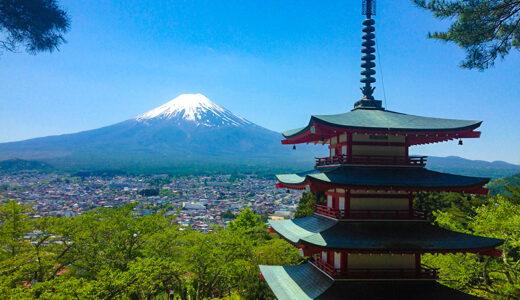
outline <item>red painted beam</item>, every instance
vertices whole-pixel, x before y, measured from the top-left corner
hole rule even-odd
[[[447,141],[452,139],[467,138],[480,138],[481,132],[470,129],[455,131],[404,131],[379,130],[357,129],[348,129],[330,126],[318,123],[313,123],[312,125],[315,129],[314,133],[309,129],[295,137],[289,138],[282,140],[282,145],[293,144],[319,142],[323,136],[325,140],[345,133],[350,134],[354,133],[361,134],[372,134],[399,135],[409,137],[408,145],[414,145],[432,143]]]

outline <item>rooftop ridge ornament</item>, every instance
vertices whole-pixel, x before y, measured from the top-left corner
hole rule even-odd
[[[361,51],[363,54],[361,58],[362,62],[361,66],[364,70],[360,71],[363,76],[360,81],[364,86],[360,88],[363,94],[362,99],[354,104],[354,109],[358,108],[377,109],[382,109],[382,102],[374,99],[373,93],[376,88],[371,85],[376,82],[374,75],[376,74],[375,67],[375,47],[374,49],[375,41],[374,42],[375,34],[374,35],[375,28],[374,26],[375,22],[371,17],[376,14],[376,0],[362,0],[362,14],[366,16],[366,18],[362,23],[365,27],[361,30],[365,33],[362,37],[363,40],[362,45],[363,47]]]

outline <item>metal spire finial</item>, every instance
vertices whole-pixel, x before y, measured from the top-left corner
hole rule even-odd
[[[374,35],[375,28],[374,26],[375,22],[371,17],[376,14],[376,0],[362,0],[362,14],[366,15],[366,19],[361,23],[365,26],[362,30],[364,33],[362,37],[363,40],[362,45],[363,47],[361,51],[363,54],[361,58],[362,62],[361,67],[364,69],[360,72],[363,77],[359,81],[365,85],[361,89],[363,96],[361,100],[355,103],[354,108],[359,108],[382,109],[381,101],[374,99],[373,93],[376,88],[371,86],[376,80],[374,76],[376,72],[374,69],[375,67],[375,47]]]
[[[375,34],[373,33],[375,30],[374,26],[375,22],[370,16],[375,15],[375,0],[363,0],[363,13],[367,18],[361,23],[365,26],[362,31],[365,33],[362,37],[363,40],[362,45],[364,47],[362,50],[363,55],[361,59],[363,62],[360,66],[365,69],[360,73],[365,77],[362,77],[360,81],[365,84],[361,89],[363,93],[363,99],[374,100],[373,93],[375,87],[370,86],[373,82],[374,84],[376,80],[373,76],[377,72],[374,70],[375,64],[375,54],[374,56],[375,51],[374,47],[375,43],[373,40],[375,38]]]

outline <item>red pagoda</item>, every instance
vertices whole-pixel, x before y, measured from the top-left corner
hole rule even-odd
[[[437,273],[421,264],[421,255],[427,253],[477,253],[483,255],[500,255],[496,248],[504,241],[450,231],[430,224],[424,213],[413,209],[413,202],[416,192],[455,192],[473,194],[488,194],[484,186],[490,178],[469,177],[436,172],[425,168],[426,156],[409,156],[409,146],[456,140],[479,137],[481,121],[458,120],[423,117],[388,111],[373,96],[375,77],[374,20],[370,17],[375,14],[375,0],[364,0],[363,11],[367,18],[363,22],[362,76],[363,96],[350,112],[332,115],[314,115],[305,127],[283,132],[282,144],[310,143],[328,145],[330,156],[316,159],[315,170],[298,174],[277,175],[277,187],[315,192],[322,191],[326,193],[326,205],[316,205],[313,216],[289,220],[270,220],[270,229],[298,248],[302,255],[309,258],[306,263],[295,266],[260,266],[261,273],[278,299],[479,299],[436,283]]]

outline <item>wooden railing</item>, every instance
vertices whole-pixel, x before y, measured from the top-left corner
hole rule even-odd
[[[415,269],[416,268],[410,269],[354,269],[350,268],[344,272],[335,272],[336,278],[349,279],[437,279],[437,271],[434,269],[425,268]]]
[[[425,212],[415,210],[409,211],[411,210],[351,210],[349,211],[336,209],[324,205],[320,205],[316,204],[315,207],[315,213],[330,217],[337,219],[400,219],[425,220],[427,216]]]
[[[322,270],[326,273],[333,277],[337,276],[336,275],[336,271],[334,267],[328,263],[323,261],[321,258],[315,257],[317,258],[313,258],[312,261],[316,267],[320,268]]]
[[[338,219],[342,218],[342,211],[341,211],[338,209],[332,208],[324,205],[320,205],[316,204],[315,207],[315,211],[316,213],[331,217]]]
[[[426,165],[427,156],[410,156],[406,157],[402,156],[378,156],[360,155],[354,156],[340,155],[328,157],[316,158],[316,166],[338,165],[351,164],[374,165],[397,165],[414,166],[418,166],[422,167]]]

